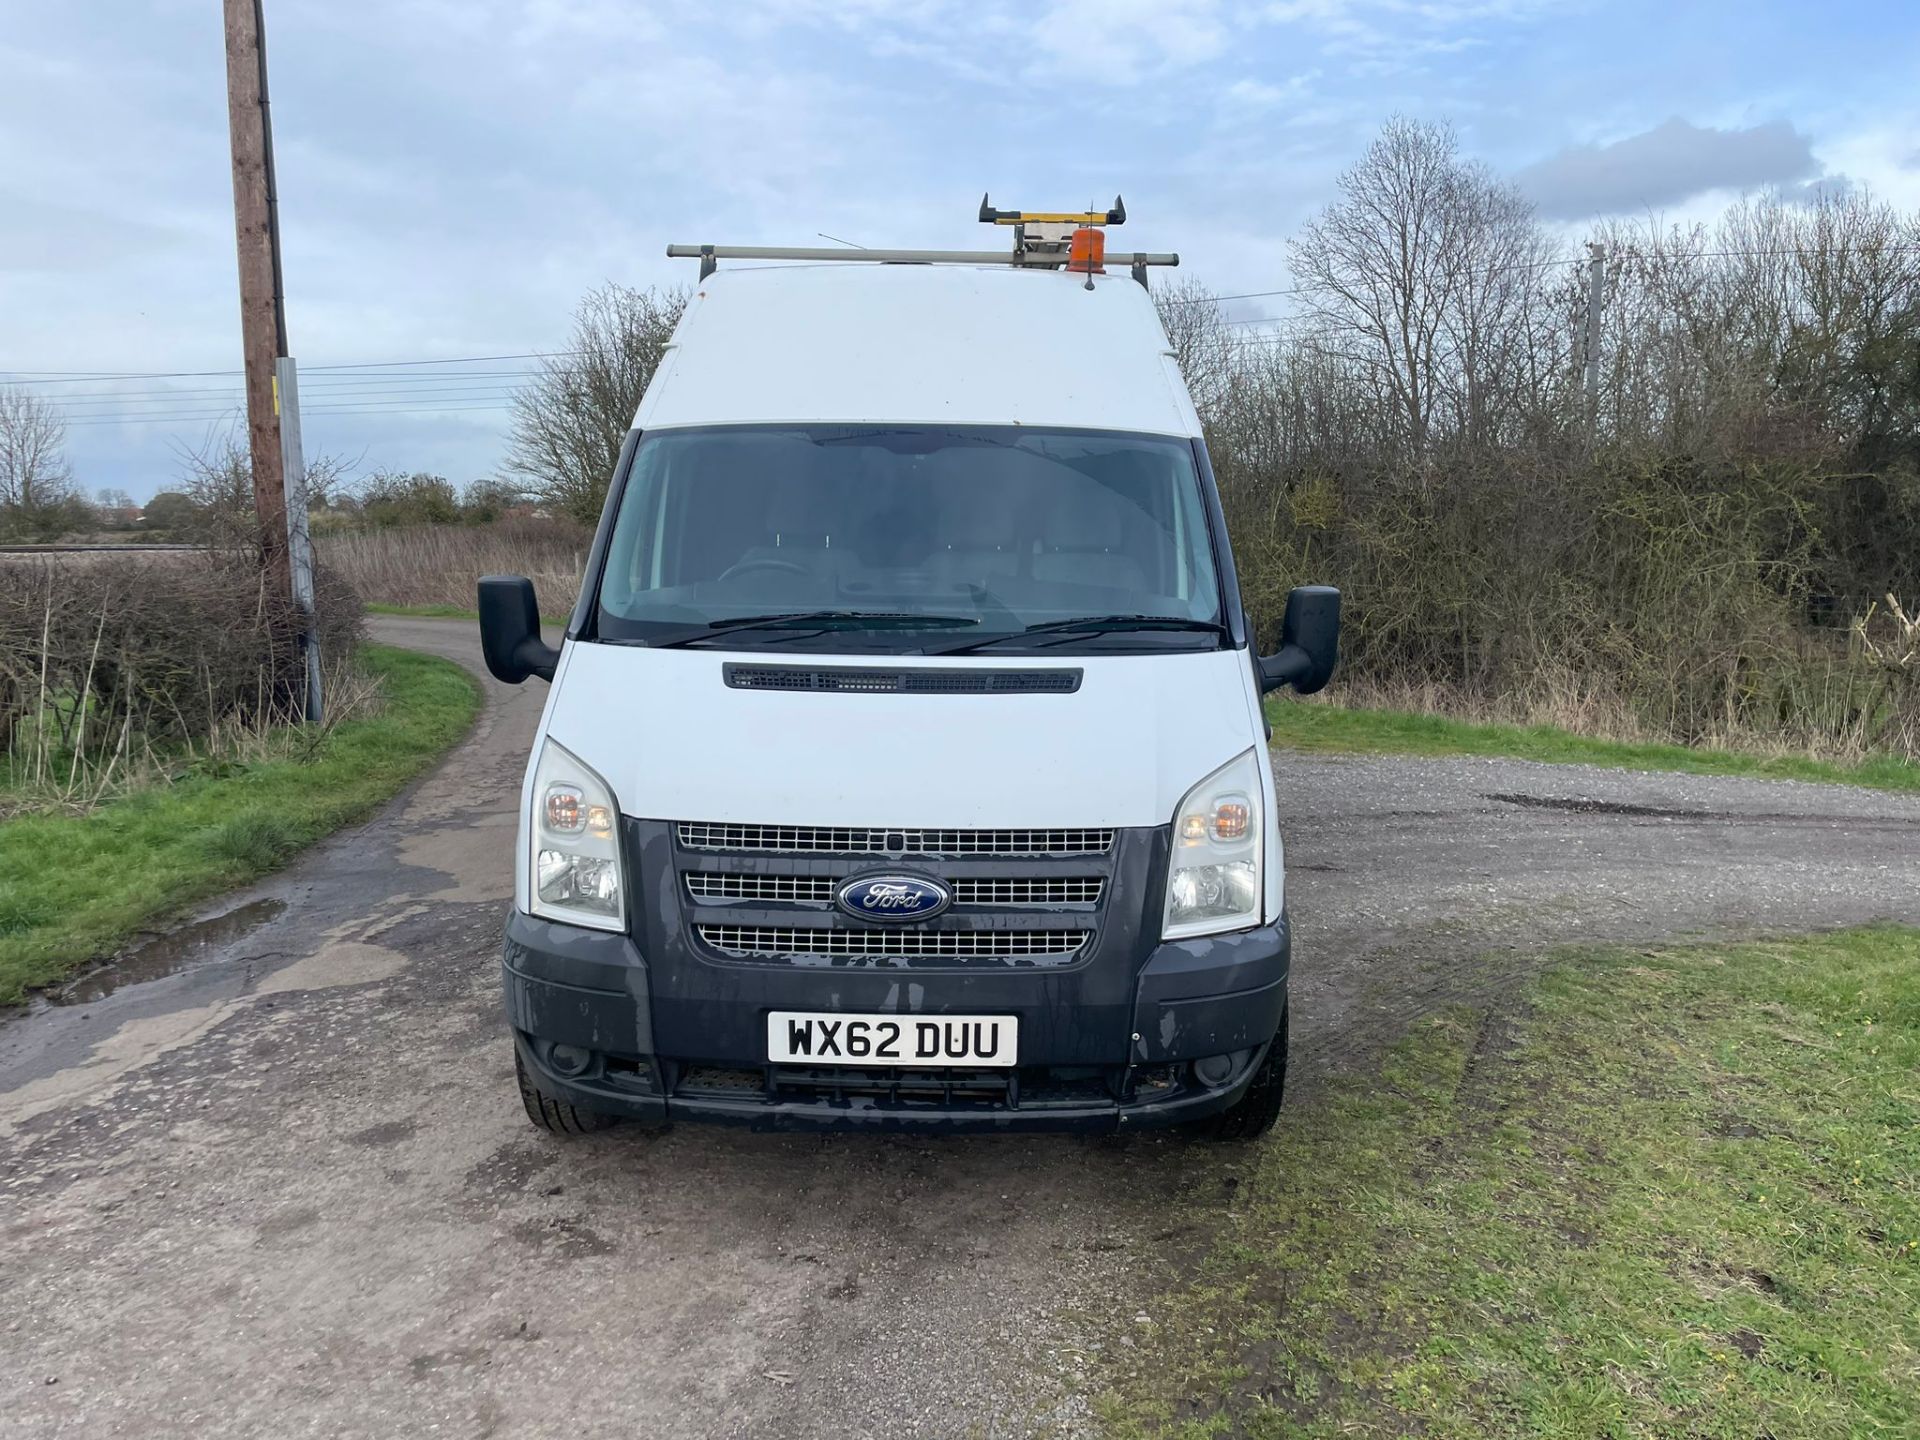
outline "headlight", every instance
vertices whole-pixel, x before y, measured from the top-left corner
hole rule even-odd
[[[615,931],[624,929],[617,804],[607,784],[572,753],[550,740],[544,744],[534,777],[529,846],[531,910],[537,915],[568,923]]]
[[[1163,937],[1169,939],[1246,929],[1261,922],[1263,901],[1263,824],[1258,753],[1251,749],[1203,779],[1184,798],[1174,816]]]

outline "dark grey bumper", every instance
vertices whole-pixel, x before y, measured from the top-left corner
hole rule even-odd
[[[1154,945],[1138,968],[1129,1005],[1075,1010],[1051,977],[1017,969],[991,974],[835,972],[787,968],[742,969],[729,994],[670,1008],[674,1024],[656,1033],[647,961],[631,937],[552,923],[515,911],[509,919],[503,957],[506,1010],[522,1053],[543,1088],[582,1107],[659,1125],[678,1120],[748,1124],[759,1128],[1097,1131],[1174,1124],[1222,1110],[1240,1096],[1280,1025],[1286,1005],[1291,939],[1287,922],[1229,935]],[[914,1014],[995,1013],[1021,1017],[1022,1063],[1012,1072],[807,1071],[764,1064],[764,1052],[740,1053],[739,1035],[764,1035],[764,1015],[778,1009]],[[1222,1054],[1235,1060],[1226,1080],[1215,1087],[1198,1082],[1188,1061]],[[551,1059],[555,1045],[592,1052],[579,1074],[560,1075]],[[1047,1036],[1066,1049],[1051,1054]]]

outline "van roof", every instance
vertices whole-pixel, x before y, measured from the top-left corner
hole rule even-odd
[[[1009,266],[843,263],[722,268],[699,283],[633,422],[641,429],[747,423],[1017,424],[1199,436],[1200,427],[1149,295],[1123,272],[1096,277],[1090,293],[1083,274]]]

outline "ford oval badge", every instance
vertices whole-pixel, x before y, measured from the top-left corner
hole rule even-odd
[[[944,912],[953,901],[950,887],[935,879],[897,874],[879,874],[855,877],[838,886],[835,897],[837,906],[847,914],[870,920],[900,922],[927,919]]]

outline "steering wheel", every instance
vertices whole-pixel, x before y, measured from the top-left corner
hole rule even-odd
[[[755,557],[742,560],[721,573],[718,579],[724,581],[758,570],[771,570],[809,576],[813,573],[807,566],[796,562],[774,557]]]

